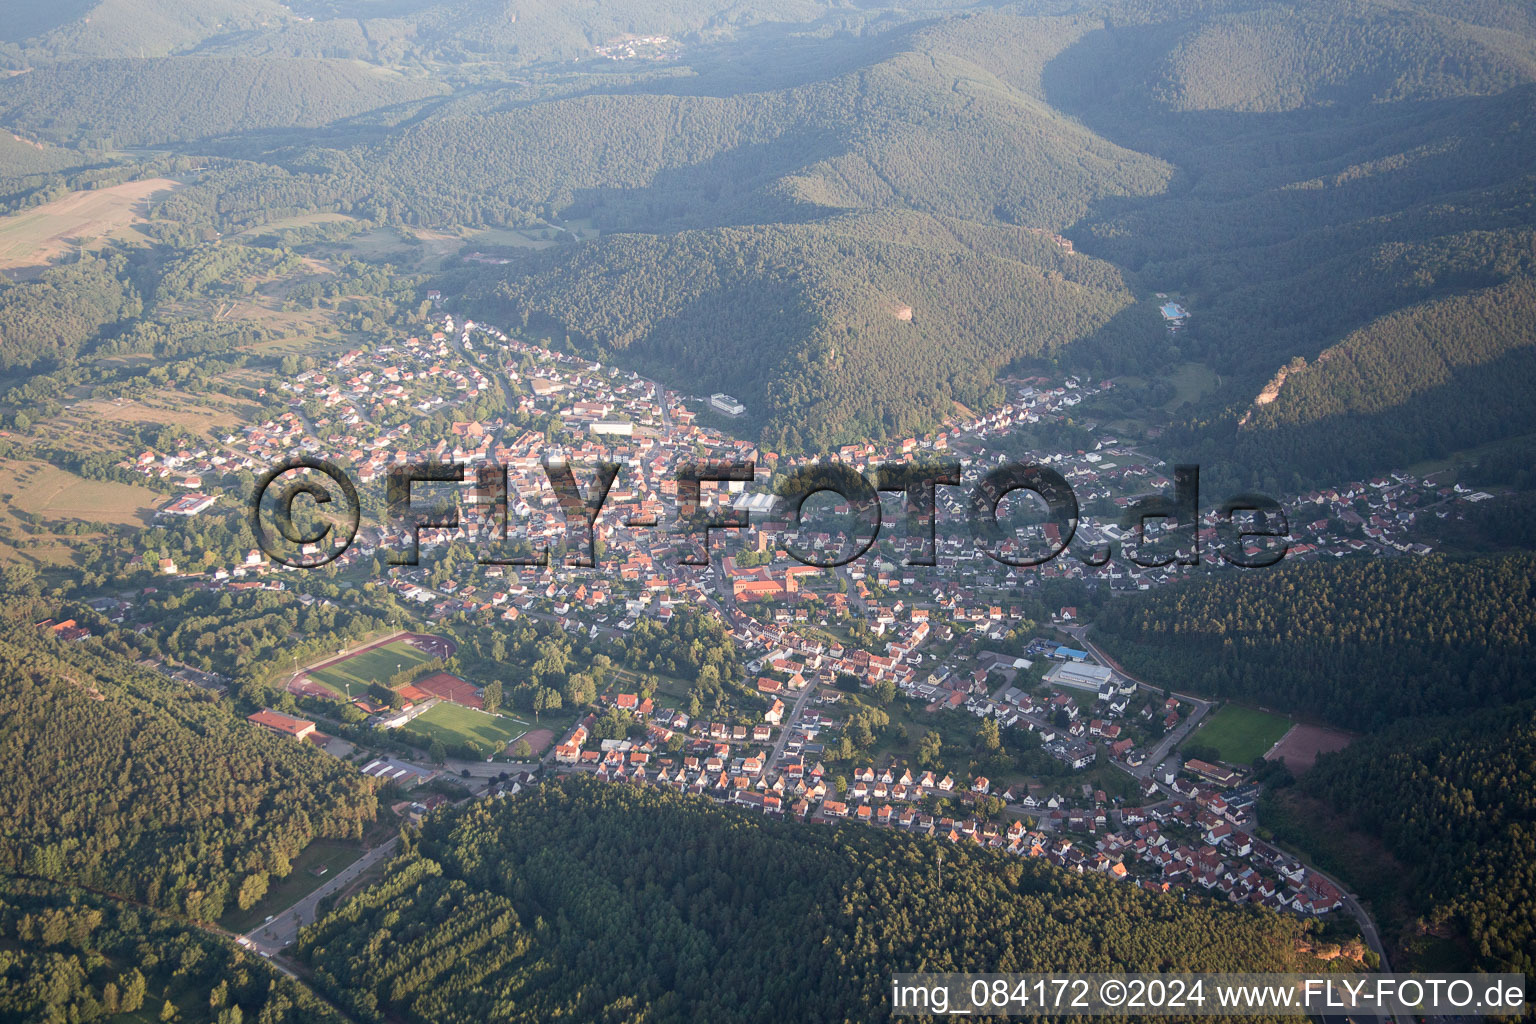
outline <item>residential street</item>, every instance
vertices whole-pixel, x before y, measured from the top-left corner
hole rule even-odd
[[[767,763],[771,766],[777,765],[792,731],[792,725],[798,722],[804,706],[818,687],[814,685],[808,684],[802,690],[792,706],[788,708],[779,731],[779,736]]]

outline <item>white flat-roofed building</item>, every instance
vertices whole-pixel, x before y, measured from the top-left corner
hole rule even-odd
[[[744,494],[733,503],[733,509],[761,515],[771,513],[776,509],[779,500],[775,495],[762,493]]]
[[[590,435],[620,436],[628,437],[633,435],[634,426],[632,422],[613,420],[600,420],[592,423],[589,428]]]
[[[731,395],[723,393],[714,393],[709,400],[710,406],[716,411],[728,416],[737,417],[744,415],[746,407]]]
[[[1110,667],[1083,663],[1069,662],[1057,666],[1044,677],[1045,682],[1069,687],[1099,691],[1103,685],[1111,681],[1112,671]]]

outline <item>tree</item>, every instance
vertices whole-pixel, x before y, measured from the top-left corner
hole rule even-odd
[[[934,730],[929,730],[923,736],[919,742],[916,758],[919,765],[926,770],[943,771],[942,754],[942,736]]]
[[[118,979],[118,987],[123,995],[119,1004],[124,1013],[131,1013],[139,1007],[144,1006],[144,991],[148,987],[143,974],[135,967]]]
[[[257,872],[248,876],[241,885],[237,898],[237,905],[242,910],[248,910],[258,902],[266,894],[268,887],[268,877],[265,872]]]
[[[562,706],[562,699],[559,692],[549,687],[539,687],[534,698],[534,708],[536,719],[541,712],[547,710],[559,710]]]
[[[533,754],[532,747],[526,739],[519,739],[514,746],[513,751],[513,756],[519,759],[529,759]]]
[[[443,743],[439,740],[433,740],[429,748],[429,757],[432,762],[440,765],[446,762],[447,756],[447,750]]]
[[[577,707],[591,703],[596,698],[596,683],[591,675],[584,673],[574,673],[569,678],[567,685],[568,695],[571,703]]]
[[[978,750],[990,753],[996,753],[1002,751],[1002,745],[1000,731],[997,720],[993,717],[989,716],[982,720],[977,731],[976,741]]]
[[[492,714],[498,713],[503,699],[503,683],[498,680],[493,680],[487,683],[482,692],[482,699],[485,711]]]

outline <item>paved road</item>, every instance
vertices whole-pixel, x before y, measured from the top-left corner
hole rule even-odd
[[[805,704],[818,687],[814,682],[808,682],[786,714],[781,725],[779,738],[774,747],[768,762],[769,767],[776,766],[790,735],[792,725],[797,722]]]
[[[537,771],[542,761],[538,759],[510,762],[502,760],[491,762],[448,759],[442,766],[436,765],[425,759],[418,759],[395,756],[397,760],[420,767],[425,770],[438,770],[450,776],[462,779],[462,772],[468,770],[471,779],[486,780],[498,779],[502,774],[510,774],[523,771]]]
[[[341,889],[371,867],[393,856],[400,842],[397,836],[367,852],[356,861],[327,881],[309,895],[278,915],[271,921],[257,927],[243,936],[257,952],[275,954],[295,940],[301,924],[314,923],[317,905],[322,898]]]
[[[450,343],[456,354],[481,370],[497,382],[503,394],[507,410],[514,410],[518,408],[519,397],[513,389],[504,372],[490,360],[481,357],[478,349],[473,358],[466,352],[461,343],[462,326],[456,319],[455,325],[458,330],[450,333]]]

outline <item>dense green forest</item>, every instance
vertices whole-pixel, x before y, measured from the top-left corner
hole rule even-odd
[[[441,94],[447,90],[440,84],[349,61],[179,57],[155,60],[120,59],[63,61],[0,81],[0,123],[54,143],[101,148],[139,146],[261,129],[312,128],[379,107]]]
[[[53,171],[79,163],[79,158],[65,150],[21,138],[9,133],[0,133],[0,180]]]
[[[1043,864],[863,827],[827,829],[772,822],[698,798],[569,776],[512,800],[476,802],[430,818],[381,882],[301,933],[299,955],[313,967],[317,985],[363,1020],[429,1022],[585,1020],[746,1021],[885,1019],[892,971],[996,970],[1299,969],[1303,922],[1261,910],[1158,895],[1096,876],[1074,876]]]
[[[1507,31],[1367,3],[1275,5],[1190,21],[1152,35],[1134,25],[1086,36],[1046,69],[1049,100],[1121,146],[1163,157],[1176,168],[1171,188],[1141,203],[1103,204],[1069,231],[1081,250],[1115,263],[1144,284],[1179,290],[1193,315],[1174,343],[1177,358],[1198,358],[1224,375],[1224,385],[1170,439],[1222,472],[1221,483],[1293,488],[1360,473],[1363,463],[1398,464],[1530,429],[1483,415],[1488,408],[1518,409],[1527,384],[1530,340],[1518,325],[1531,319],[1531,178],[1536,142],[1524,127],[1536,102],[1530,29],[1513,22]],[[1311,364],[1295,388],[1288,379],[1273,406],[1254,399],[1299,359]],[[1465,5],[1468,16],[1501,25],[1489,5]],[[1121,360],[1093,351],[1098,368],[1112,371]],[[1216,58],[1243,50],[1243,61]]]
[[[247,1019],[265,1024],[330,1024],[344,1019],[302,984],[276,971],[256,956],[149,909],[109,900],[96,894],[51,883],[0,877],[0,1015],[9,1020],[39,1022],[175,1020],[187,1024],[239,1024]]]
[[[1242,435],[1238,461],[1251,457],[1273,472],[1280,452],[1288,463],[1320,462],[1341,476],[1365,476],[1381,465],[1406,465],[1484,443],[1491,438],[1524,434],[1536,429],[1536,410],[1515,398],[1536,390],[1536,278],[1525,278],[1500,286],[1437,300],[1382,317],[1320,354],[1315,362],[1286,371],[1274,402],[1256,408]]]
[[[1497,706],[1536,695],[1536,590],[1536,555],[1522,554],[1462,561],[1442,557],[1350,559],[1331,564],[1311,562],[1202,578],[1107,603],[1094,631],[1131,672],[1169,687],[1251,701],[1320,718],[1348,729],[1375,728],[1401,718]]]
[[[117,255],[106,259],[86,256],[76,262],[46,269],[37,280],[11,283],[0,277],[0,370],[42,362],[69,360],[107,328],[140,315],[144,305],[127,275],[125,258]]]
[[[1379,838],[1413,872],[1406,885],[1420,911],[1420,929],[1432,933],[1447,929],[1464,943],[1477,969],[1531,973],[1536,965],[1536,905],[1530,898],[1536,879],[1536,703],[1528,701],[1509,707],[1487,708],[1449,718],[1411,719],[1357,741],[1340,753],[1324,755],[1299,784],[1307,794],[1327,801],[1356,828]]]
[[[1116,271],[1100,262],[1065,254],[1043,235],[1018,228],[984,228],[939,218],[890,215],[842,218],[821,224],[655,235],[619,235],[538,255],[490,293],[489,299],[514,322],[559,331],[657,372],[687,364],[702,391],[726,390],[743,398],[771,442],[796,450],[859,437],[908,432],[935,424],[951,412],[953,400],[978,408],[1000,400],[994,374],[1013,359],[1053,351],[1102,327],[1132,301]]]
[[[366,780],[330,757],[249,724],[211,697],[156,676],[91,644],[60,645],[23,625],[11,625],[28,632],[0,643],[0,748],[7,762],[17,766],[0,831],[0,870],[106,890],[198,920],[211,921],[236,904],[249,906],[273,876],[286,877],[294,858],[316,837],[357,838],[376,814],[377,800]]]
[[[1467,24],[1357,0],[1325,3],[1230,5],[1190,30],[1153,65],[1145,80],[1146,95],[1173,109],[1184,111],[1215,110],[1270,113],[1349,102],[1402,102],[1462,95],[1490,95],[1536,79],[1536,50],[1529,38],[1512,31],[1477,31]],[[1425,5],[1439,14],[1446,4]]]

